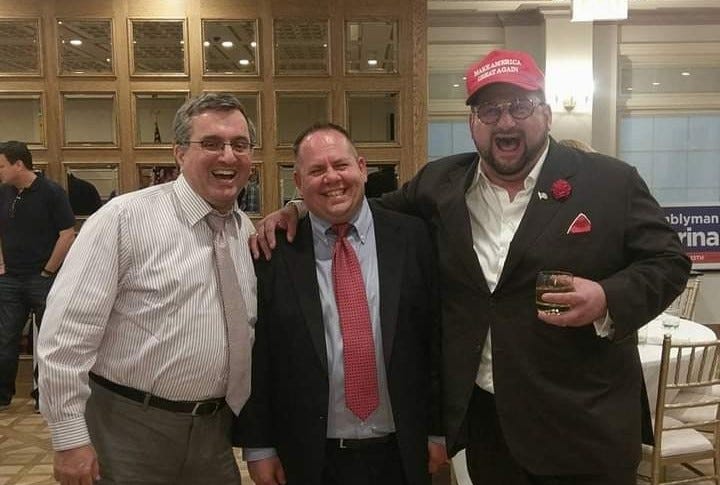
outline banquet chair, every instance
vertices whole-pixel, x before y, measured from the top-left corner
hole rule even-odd
[[[650,476],[637,475],[654,485],[667,484],[713,483],[720,485],[720,448],[718,444],[718,433],[720,429],[719,396],[713,396],[710,391],[712,386],[720,384],[720,340],[708,342],[685,344],[673,344],[670,335],[665,335],[663,342],[661,364],[654,426],[655,446],[643,445],[643,460],[650,464]],[[693,421],[683,422],[670,415],[700,407],[710,407],[713,411],[710,416],[704,416],[702,421]],[[678,463],[698,475],[691,478],[665,480],[665,467]],[[679,402],[666,402],[666,395],[670,392],[690,389],[704,392],[698,392],[698,399]],[[690,463],[706,459],[712,459],[712,473],[706,474]],[[709,434],[704,434],[697,430],[699,426],[714,431]]]
[[[693,320],[695,312],[695,305],[702,279],[702,273],[695,273],[690,276],[687,282],[685,290],[675,299],[665,311],[665,313],[690,320]]]

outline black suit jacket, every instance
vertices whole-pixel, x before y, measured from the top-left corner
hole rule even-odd
[[[657,315],[682,291],[691,266],[673,230],[666,224],[662,211],[633,166],[599,154],[587,154],[558,145],[551,139],[549,151],[527,210],[516,232],[495,291],[491,295],[474,250],[465,194],[478,167],[477,153],[461,154],[430,163],[399,191],[383,196],[384,206],[418,215],[430,224],[438,252],[441,280],[444,386],[449,451],[453,454],[467,445],[466,415],[488,329],[492,334],[493,375],[497,411],[508,446],[521,466],[536,474],[567,474],[600,473],[611,468],[635,466],[639,462],[641,434],[651,441],[648,406],[637,348],[636,330]],[[609,312],[616,325],[613,339],[599,338],[592,324],[577,328],[563,328],[545,324],[537,318],[534,289],[537,272],[548,269],[565,270],[600,283],[606,293]],[[550,194],[553,181],[565,178],[572,187],[571,197],[558,201]],[[569,235],[569,227],[580,212],[591,220],[591,232]]]
[[[236,423],[234,442],[245,447],[273,447],[277,449],[290,485],[321,485],[324,464],[328,405],[328,367],[310,220],[306,218],[299,226],[294,244],[287,244],[284,234],[277,235],[278,246],[270,260],[256,263],[258,282],[258,316],[253,354],[252,395]],[[390,398],[396,429],[396,435],[405,473],[410,485],[429,485],[430,478],[427,472],[427,439],[430,434],[443,435],[439,405],[439,340],[437,318],[439,310],[431,240],[423,221],[372,206],[378,261],[382,339]]]

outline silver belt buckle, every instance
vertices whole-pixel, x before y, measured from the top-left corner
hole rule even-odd
[[[197,402],[194,407],[191,413],[192,416],[198,416],[197,412],[202,406],[209,405],[213,405],[214,407],[213,411],[207,415],[214,415],[218,410],[220,406],[220,402]]]

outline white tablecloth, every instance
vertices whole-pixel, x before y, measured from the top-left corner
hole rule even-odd
[[[646,384],[651,411],[654,413],[657,400],[658,384],[662,352],[662,342],[665,333],[671,333],[673,343],[690,343],[716,340],[715,333],[709,328],[701,324],[666,314],[662,314],[639,330],[639,343],[638,347]],[[663,326],[663,323],[677,323],[677,328],[668,328]],[[672,399],[672,394],[667,398]]]

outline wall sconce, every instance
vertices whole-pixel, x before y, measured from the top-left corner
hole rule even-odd
[[[576,106],[576,100],[574,96],[564,97],[562,104],[564,108],[567,112],[571,112]]]

